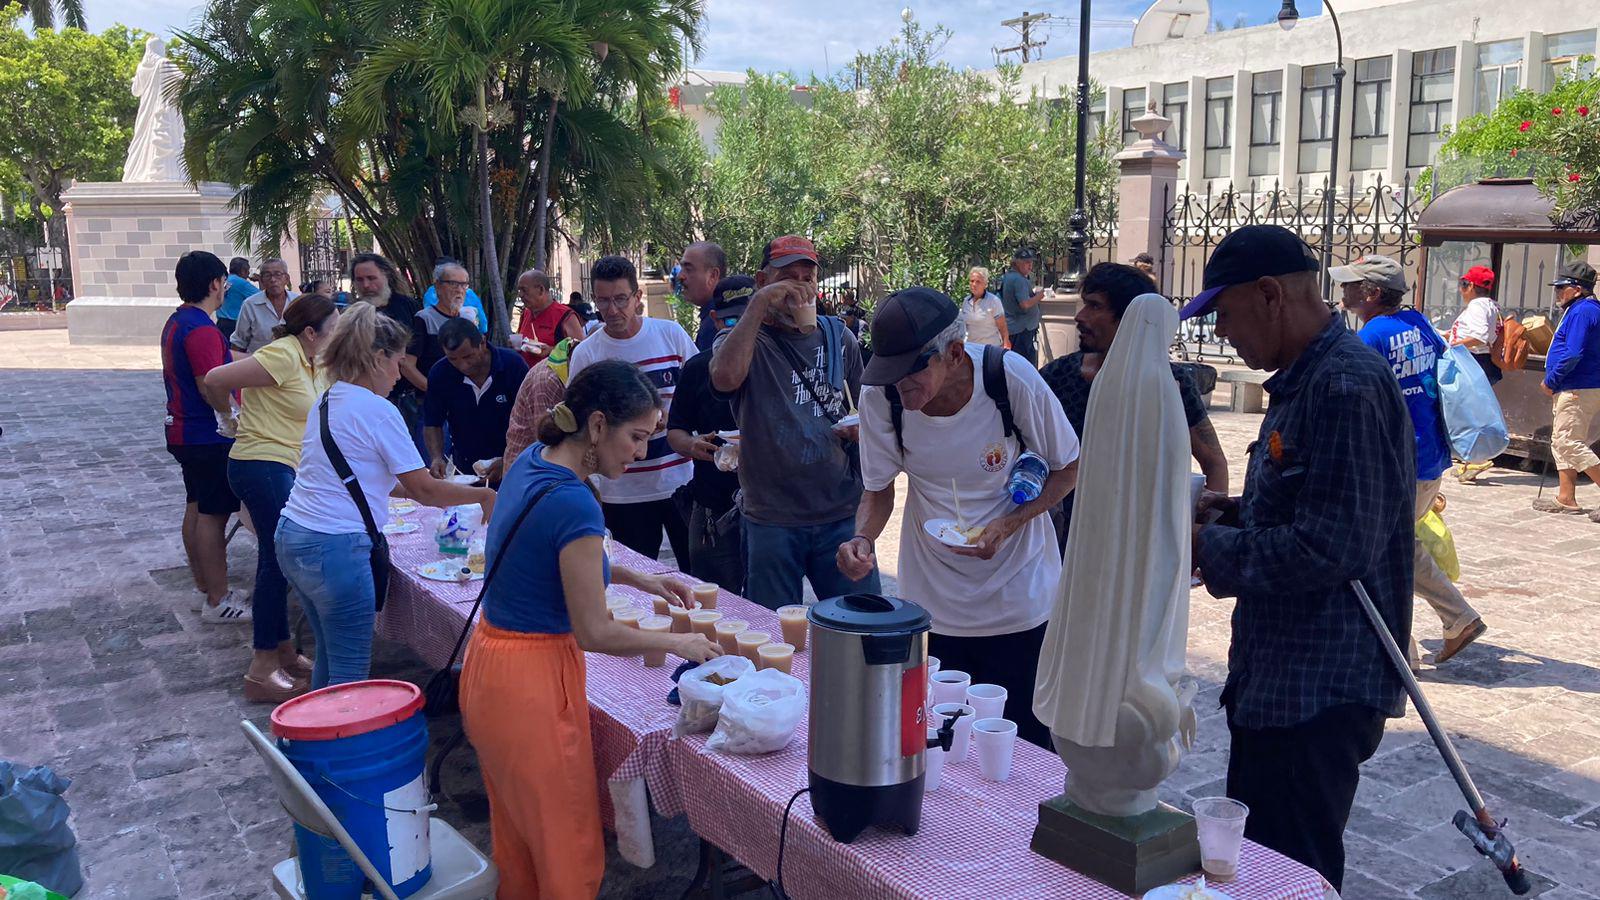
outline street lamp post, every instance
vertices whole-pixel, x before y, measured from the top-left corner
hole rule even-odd
[[[1343,65],[1342,34],[1336,12],[1327,0],[1323,0],[1323,6],[1332,21],[1336,40],[1336,59],[1332,73],[1334,90],[1332,131],[1330,145],[1330,172],[1324,198],[1324,230],[1321,255],[1322,283],[1325,300],[1332,302],[1332,285],[1328,270],[1331,266],[1335,203],[1337,195],[1342,105],[1342,86],[1346,71]],[[1276,21],[1284,31],[1290,31],[1300,18],[1294,0],[1284,0]]]
[[[1068,278],[1075,286],[1081,283],[1087,268],[1088,223],[1085,208],[1087,142],[1090,96],[1089,69],[1091,0],[1080,0],[1076,104],[1074,209],[1069,220],[1068,251]]]

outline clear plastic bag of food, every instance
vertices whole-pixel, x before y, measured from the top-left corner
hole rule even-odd
[[[723,690],[721,708],[714,731],[706,746],[708,750],[742,754],[760,754],[782,749],[789,743],[797,726],[804,718],[807,706],[805,686],[798,678],[774,669],[765,669],[741,678]]]
[[[727,686],[754,673],[755,667],[749,660],[737,655],[725,655],[711,660],[683,674],[678,681],[678,691],[681,704],[679,716],[673,727],[673,738],[711,730],[717,723]]]

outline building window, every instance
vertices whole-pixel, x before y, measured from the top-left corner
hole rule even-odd
[[[1208,79],[1206,85],[1204,128],[1204,140],[1205,154],[1204,177],[1215,178],[1223,176],[1229,167],[1233,117],[1234,78],[1225,77]]]
[[[1523,40],[1515,39],[1480,44],[1478,48],[1477,97],[1476,114],[1490,114],[1501,102],[1516,92],[1520,86],[1523,60]]]
[[[1089,135],[1096,137],[1100,136],[1104,130],[1106,118],[1106,97],[1102,91],[1093,95],[1089,107]]]
[[[1546,55],[1545,64],[1546,86],[1552,86],[1562,77],[1589,77],[1595,70],[1596,29],[1585,30],[1550,35],[1546,36]]]
[[[1120,125],[1122,136],[1122,142],[1124,146],[1131,144],[1141,139],[1139,132],[1132,125],[1133,120],[1145,114],[1146,110],[1146,89],[1130,89],[1124,91]]]
[[[1301,117],[1300,141],[1324,141],[1331,140],[1333,132],[1334,81],[1332,64],[1305,67],[1302,71]]]
[[[1353,138],[1386,137],[1389,133],[1388,122],[1391,106],[1392,57],[1384,56],[1358,60],[1355,67]]]
[[[1281,106],[1283,87],[1282,71],[1255,73],[1252,78],[1251,121],[1250,141],[1252,146],[1277,146],[1281,141],[1280,131],[1282,114]]]
[[[1165,85],[1163,89],[1163,103],[1162,114],[1173,121],[1163,137],[1168,143],[1180,148],[1185,148],[1187,140],[1187,114],[1189,86],[1186,82]]]
[[[1411,81],[1411,100],[1407,156],[1407,166],[1417,167],[1430,164],[1443,141],[1442,131],[1451,123],[1453,107],[1452,99],[1455,64],[1455,48],[1445,48],[1415,53],[1413,59],[1413,71]]]

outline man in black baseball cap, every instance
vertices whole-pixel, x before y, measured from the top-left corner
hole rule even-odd
[[[1277,226],[1248,226],[1232,232],[1216,248],[1204,274],[1204,291],[1183,310],[1187,318],[1215,310],[1218,336],[1227,338],[1250,367],[1277,372],[1264,384],[1271,401],[1249,459],[1243,496],[1233,501],[1206,494],[1199,506],[1225,510],[1223,521],[1194,528],[1193,560],[1214,597],[1236,597],[1227,683],[1221,696],[1231,734],[1226,794],[1251,808],[1245,836],[1318,870],[1337,890],[1344,870],[1343,834],[1359,780],[1359,768],[1381,742],[1386,720],[1405,714],[1405,689],[1349,585],[1356,579],[1366,588],[1395,640],[1405,646],[1411,635],[1415,473],[1413,428],[1397,381],[1387,361],[1360,341],[1320,298],[1316,257],[1297,236]]]
[[[1584,474],[1600,485],[1600,460],[1588,443],[1594,420],[1600,416],[1600,304],[1595,297],[1596,270],[1585,261],[1575,260],[1564,265],[1551,284],[1563,314],[1546,356],[1546,374],[1541,386],[1546,393],[1554,397],[1551,451],[1557,466],[1559,482],[1556,499],[1535,501],[1534,508],[1547,512],[1574,514],[1583,512],[1576,495],[1579,479]],[[1600,509],[1590,514],[1593,520],[1600,523]]]
[[[871,327],[875,353],[863,372],[860,411],[861,467],[864,489],[852,536],[838,544],[836,564],[849,577],[863,576],[874,568],[876,545],[896,506],[895,481],[903,472],[908,482],[907,525],[899,534],[900,591],[926,607],[934,619],[929,652],[980,681],[1002,685],[1008,692],[1006,716],[1017,723],[1020,737],[1049,748],[1049,731],[1030,710],[1037,661],[1061,566],[1048,513],[1075,484],[1078,441],[1061,407],[1036,369],[1017,353],[965,340],[965,323],[955,302],[941,291],[919,286],[899,291],[878,304]],[[1046,472],[1035,496],[1014,498],[1007,483],[1024,449],[1036,454]],[[928,523],[960,518],[965,525],[956,547],[928,533]]]

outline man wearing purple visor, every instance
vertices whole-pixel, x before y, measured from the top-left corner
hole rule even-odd
[[[1318,870],[1337,890],[1344,868],[1343,834],[1359,779],[1359,766],[1376,751],[1387,719],[1404,715],[1405,691],[1348,583],[1359,578],[1399,643],[1410,636],[1415,462],[1413,429],[1398,384],[1386,360],[1357,338],[1320,297],[1317,257],[1297,236],[1281,227],[1255,225],[1237,229],[1218,244],[1204,271],[1204,290],[1181,312],[1185,319],[1215,311],[1217,336],[1229,340],[1249,367],[1276,372],[1263,386],[1272,399],[1250,454],[1242,498],[1206,494],[1200,506],[1222,510],[1222,520],[1194,528],[1193,559],[1214,597],[1235,597],[1226,686],[1221,696],[1231,734],[1226,794],[1250,807],[1245,836]]]

